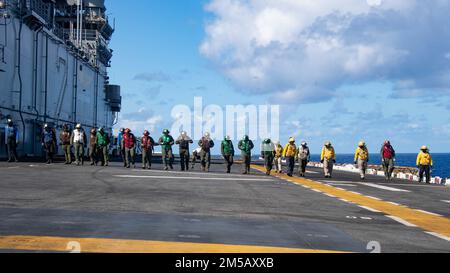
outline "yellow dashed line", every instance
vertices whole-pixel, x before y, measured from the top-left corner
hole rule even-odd
[[[252,246],[215,244],[191,243],[154,241],[130,240],[109,239],[89,238],[74,238],[52,237],[24,236],[0,236],[0,249],[11,250],[34,251],[39,251],[68,252],[72,250],[84,253],[232,253],[307,253],[343,253],[335,251],[311,249],[285,248],[277,247]],[[76,249],[78,245],[80,249]]]
[[[435,233],[443,236],[450,237],[450,219],[442,216],[433,215],[419,211],[403,206],[398,206],[388,202],[371,198],[360,194],[356,194],[343,189],[339,189],[330,185],[325,185],[311,180],[288,176],[283,174],[274,174],[274,176],[285,180],[289,180],[293,181],[292,183],[302,186],[306,186],[323,192],[351,202],[360,205],[368,207],[392,216],[400,218],[426,231]],[[253,165],[252,168],[265,173],[264,167]]]

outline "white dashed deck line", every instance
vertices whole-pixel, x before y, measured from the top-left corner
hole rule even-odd
[[[322,193],[325,195],[332,198],[336,198],[336,196],[326,193]]]
[[[397,222],[409,227],[417,227],[417,226],[402,219],[398,217],[394,216],[387,215],[385,216]]]
[[[268,182],[268,181],[272,182],[275,180],[269,179],[263,179],[243,178],[222,178],[202,177],[192,177],[172,176],[147,176],[127,175],[114,175],[114,177],[123,178],[147,179],[163,179],[184,180],[203,180],[234,181],[251,181]]]
[[[441,201],[446,203],[450,203],[450,200],[441,200]]]
[[[387,202],[387,203],[397,206],[403,206],[399,204],[394,202],[388,201]]]
[[[447,241],[450,242],[450,237],[449,237],[439,234],[432,232],[425,232],[425,233],[433,236]]]
[[[348,192],[358,195],[362,195],[362,194],[357,192],[351,191]]]
[[[312,189],[312,191],[319,193],[322,193],[322,191],[316,189]]]
[[[408,192],[408,193],[411,191],[396,188],[384,186],[371,183],[360,183],[358,184],[363,185],[371,187],[385,190],[395,192]]]
[[[359,206],[359,207],[372,212],[377,213],[382,213],[379,211],[366,206]]]
[[[435,216],[444,217],[441,215],[436,213],[430,212],[424,210],[418,209],[416,209],[416,211],[423,212],[423,213]]]

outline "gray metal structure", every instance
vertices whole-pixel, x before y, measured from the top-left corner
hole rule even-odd
[[[114,30],[107,19],[104,1],[72,0],[0,0],[5,5],[0,5],[0,157],[5,157],[4,125],[7,118],[12,118],[20,131],[19,155],[41,155],[40,137],[44,123],[53,124],[58,131],[66,123],[73,126],[78,123],[82,124],[87,132],[92,127],[102,127],[111,132],[121,109],[120,86],[110,86],[107,70],[113,54],[108,45]]]

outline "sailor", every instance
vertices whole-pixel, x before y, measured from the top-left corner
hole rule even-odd
[[[194,143],[192,139],[187,135],[187,132],[183,131],[176,141],[176,144],[179,145],[180,160],[181,166],[181,171],[188,171],[189,169],[190,151],[189,146]]]
[[[270,176],[273,167],[273,163],[275,154],[275,146],[272,142],[271,139],[266,139],[262,142],[261,147],[261,156],[264,160],[264,164],[266,171],[266,175]]]
[[[227,173],[231,173],[231,168],[234,163],[234,158],[235,152],[233,143],[230,136],[226,136],[222,142],[221,145],[221,153],[223,158],[224,158],[226,165],[226,171]]]
[[[215,145],[215,144],[211,138],[210,133],[206,132],[203,136],[198,143],[198,144],[202,149],[200,153],[201,159],[202,171],[207,172],[209,172],[210,167],[211,163],[211,150]]]
[[[202,148],[200,147],[199,147],[197,148],[193,151],[191,160],[192,166],[191,164],[191,169],[194,169],[195,167],[196,162],[202,158],[200,156]]]
[[[85,147],[87,143],[86,135],[83,129],[81,124],[77,124],[74,131],[73,131],[71,139],[71,145],[73,146],[74,150],[76,165],[79,166],[81,162],[81,165],[84,165],[84,161]]]
[[[65,159],[65,163],[66,165],[70,165],[72,163],[71,152],[71,132],[68,124],[64,124],[62,130],[60,134],[60,144],[64,153]]]
[[[383,167],[385,175],[385,179],[387,180],[391,180],[392,179],[392,175],[394,171],[395,167],[395,161],[396,153],[389,140],[386,140],[383,145],[380,152],[381,156],[381,160]]]
[[[142,169],[151,169],[152,165],[152,158],[154,151],[154,146],[156,146],[157,145],[154,140],[150,135],[149,131],[145,130],[141,139],[142,162]]]
[[[301,144],[301,145],[298,150],[298,154],[297,157],[299,161],[299,176],[301,177],[305,177],[306,172],[306,168],[308,164],[310,161],[310,150],[307,143],[304,140]]]
[[[131,168],[132,164],[134,169],[136,167],[135,165],[136,139],[134,135],[128,127],[127,130],[126,128],[122,137],[122,146],[124,147],[125,151],[125,162],[126,168]]]
[[[54,129],[49,126],[51,125],[45,124],[44,129],[42,134],[41,143],[44,148],[46,152],[46,162],[47,164],[51,164],[54,162],[54,158],[53,158],[56,151],[56,134]]]
[[[355,152],[354,160],[354,164],[359,168],[361,180],[365,180],[366,172],[368,167],[369,157],[369,152],[367,147],[365,141],[360,141],[357,148]]]
[[[282,164],[283,150],[284,150],[282,146],[279,141],[276,141],[275,144],[275,153],[274,162],[276,170],[276,173],[282,173]]]
[[[289,140],[289,141],[288,145],[287,143],[283,151],[283,156],[286,160],[288,165],[287,175],[291,177],[293,176],[294,168],[295,168],[295,164],[297,157],[297,147],[295,143],[295,140],[292,136]]]
[[[239,142],[238,147],[241,152],[243,164],[243,169],[242,173],[245,174],[249,174],[250,172],[251,159],[252,153],[253,148],[254,150],[254,145],[252,141],[250,139],[248,135],[247,135]]]
[[[425,175],[427,184],[430,184],[431,180],[431,170],[433,166],[433,160],[431,155],[427,146],[422,146],[417,158],[417,166],[419,170],[419,182],[423,182],[424,175]]]
[[[327,141],[324,146],[322,150],[321,157],[321,163],[323,163],[324,172],[325,178],[331,178],[332,176],[333,169],[334,165],[336,162],[336,155],[335,150],[330,141]]]
[[[93,166],[97,164],[98,163],[97,152],[96,142],[97,140],[97,130],[96,128],[92,128],[90,131],[89,146],[89,157],[91,162],[91,166]]]
[[[17,128],[14,124],[12,119],[8,119],[5,128],[5,142],[7,146],[8,156],[8,161],[9,163],[14,162],[18,162],[17,147],[17,145],[19,141],[19,133]]]
[[[105,132],[103,128],[99,128],[97,132],[96,141],[97,155],[101,162],[102,166],[108,166],[109,164],[109,149],[110,139],[108,135]]]
[[[125,152],[125,147],[122,145],[123,135],[125,131],[125,128],[120,128],[119,135],[118,133],[118,138],[119,152],[123,162],[123,166],[126,167]]]
[[[172,146],[173,146],[175,142],[173,138],[170,134],[170,130],[164,129],[163,134],[160,138],[158,142],[161,145],[162,149],[162,159],[164,167],[164,171],[165,170],[173,169],[173,153]]]

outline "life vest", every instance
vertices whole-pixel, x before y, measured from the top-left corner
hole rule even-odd
[[[6,137],[7,139],[14,138],[14,139],[16,138],[17,130],[15,127],[6,126],[8,127],[5,128],[6,132],[5,131]]]
[[[394,151],[392,147],[393,146],[389,146],[385,145],[383,148],[383,158],[388,159],[392,159],[394,156]]]
[[[333,147],[327,148],[328,147],[324,147],[322,151],[322,159],[331,160],[335,159],[336,156],[335,151]]]
[[[125,148],[130,149],[134,148],[135,144],[135,138],[133,134],[129,133],[128,134],[124,134],[123,137],[124,144]]]
[[[168,135],[163,135],[161,138],[161,143],[160,143],[162,148],[165,149],[170,149],[172,146],[174,141],[172,136]]]
[[[149,136],[143,136],[141,140],[141,142],[142,148],[146,150],[147,151],[151,150],[154,145],[154,143],[151,137]]]
[[[283,147],[281,145],[277,145],[275,149],[275,153],[276,151],[275,156],[277,158],[279,158],[283,156]]]
[[[104,147],[102,146],[107,146],[108,144],[107,137],[104,133],[103,136],[99,131],[97,134],[97,139],[96,144],[99,146]]]
[[[248,141],[246,140],[242,140],[240,143],[239,147],[242,152],[246,154],[250,154],[251,152],[254,147],[253,142],[249,140]]]
[[[44,133],[43,137],[44,143],[49,143],[54,141],[53,132],[51,131],[44,131]]]
[[[287,144],[284,150],[284,157],[295,157],[297,152],[297,146],[294,144]]]
[[[71,136],[69,131],[63,131],[60,136],[61,143],[64,145],[69,145],[70,143],[70,138]]]
[[[369,159],[369,153],[367,149],[368,148],[364,148],[358,147],[355,154],[355,161],[359,159],[365,161]]]
[[[201,145],[200,145],[203,151],[209,152],[212,147],[212,142],[211,140],[204,137],[201,140]]]
[[[418,156],[417,163],[417,165],[422,165],[426,166],[433,165],[432,157],[430,153],[428,153],[420,152]]]
[[[77,130],[77,129],[73,131],[73,142],[76,143],[84,144],[84,131],[82,130]]]
[[[310,154],[310,151],[308,147],[304,148],[306,147],[301,146],[299,149],[299,151],[298,156],[300,160],[307,160]]]
[[[225,140],[222,143],[223,147],[223,151],[224,155],[232,155],[234,152],[233,145],[231,141]]]

